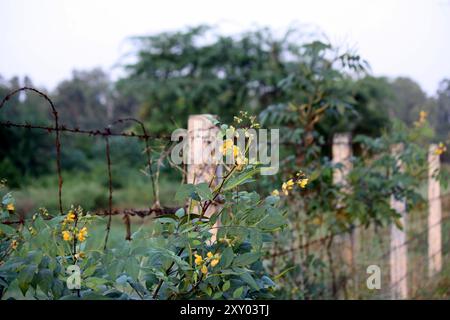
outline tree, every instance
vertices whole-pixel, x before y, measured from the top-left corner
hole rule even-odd
[[[424,109],[427,103],[427,97],[418,83],[409,78],[400,77],[392,81],[391,85],[394,92],[394,98],[389,105],[389,115],[392,117],[397,117],[409,125],[412,125],[417,119],[419,112]]]
[[[112,89],[112,85],[107,74],[100,69],[94,69],[89,71],[73,71],[71,79],[62,81],[57,87],[53,95],[62,123],[66,125],[91,129],[98,129],[106,126],[115,118]]]
[[[450,139],[450,79],[445,79],[441,81],[437,92],[436,107],[434,114],[434,116],[431,120],[433,121],[436,133],[436,139],[440,141],[446,141]]]

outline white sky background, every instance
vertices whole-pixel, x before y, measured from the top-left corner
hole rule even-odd
[[[419,82],[428,95],[434,94],[439,81],[445,77],[450,78],[450,0],[444,0],[333,0],[293,0],[289,1],[281,0],[228,0],[224,1],[180,0],[141,1],[137,0],[118,1],[108,0],[0,0],[0,75],[6,77],[30,75],[35,85],[53,89],[58,82],[69,77],[73,69],[88,69],[99,66],[110,72],[114,71],[113,67],[125,53],[131,51],[126,41],[127,37],[171,30],[203,23],[217,25],[227,34],[234,33],[256,26],[268,26],[277,31],[283,30],[294,23],[311,25],[323,31],[333,43],[356,49],[371,65],[374,75],[397,76],[408,76]]]

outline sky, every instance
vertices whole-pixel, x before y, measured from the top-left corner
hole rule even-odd
[[[53,89],[61,80],[69,78],[73,69],[85,70],[100,66],[117,78],[121,74],[120,61],[133,50],[128,40],[130,36],[150,34],[165,31],[173,31],[200,24],[216,25],[225,34],[233,34],[259,26],[267,26],[280,33],[294,23],[323,32],[333,44],[354,49],[370,63],[373,75],[390,77],[407,76],[416,80],[429,95],[434,94],[440,80],[446,77],[450,78],[450,0],[313,0],[271,0],[229,0],[225,1],[183,0],[166,0],[160,1],[142,0],[0,0],[0,74],[5,78],[29,75],[35,85]]]

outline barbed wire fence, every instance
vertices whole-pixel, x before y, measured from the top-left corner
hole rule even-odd
[[[395,224],[387,226],[372,224],[368,226],[356,225],[334,232],[327,230],[325,234],[319,231],[306,242],[286,249],[274,247],[273,252],[265,257],[271,260],[271,267],[281,266],[276,272],[282,272],[286,266],[285,261],[293,261],[300,267],[299,276],[290,280],[297,285],[304,285],[305,299],[405,299],[418,297],[421,292],[438,278],[440,271],[449,263],[450,239],[450,194],[441,195],[440,184],[435,175],[440,168],[439,156],[436,152],[436,145],[431,145],[428,154],[428,178],[423,184],[428,185],[427,208],[415,208],[410,212],[406,212],[406,199],[396,199],[391,196],[391,206],[401,217],[402,230]],[[345,179],[351,168],[351,138],[341,134],[333,145],[333,162],[342,164],[343,170],[334,175],[334,182],[345,186]],[[367,280],[373,271],[368,267],[374,267],[380,271],[380,287],[369,287]],[[311,263],[311,258],[323,264],[320,268]],[[295,252],[302,252],[299,260]],[[321,280],[317,284],[314,278]],[[397,153],[402,151],[399,147]],[[303,221],[307,225],[309,221]]]
[[[348,229],[313,239],[299,245],[269,254],[266,258],[272,260],[285,257],[301,250],[312,251],[323,256],[330,267],[328,272],[323,270],[319,276],[325,284],[315,297],[322,298],[365,298],[374,299],[407,298],[413,297],[418,288],[428,283],[426,279],[436,274],[442,269],[442,259],[448,259],[450,239],[447,234],[441,235],[441,229],[448,230],[449,213],[441,214],[439,208],[438,219],[431,211],[426,215],[422,215],[418,231],[413,229],[414,221],[409,219],[402,233],[400,244],[393,245],[393,229],[372,226],[369,230],[363,226],[353,226]],[[108,201],[107,208],[93,213],[108,218],[106,236],[104,246],[107,246],[113,216],[122,215],[126,230],[125,240],[131,240],[130,217],[147,217],[175,213],[179,208],[161,206],[157,186],[157,173],[153,172],[153,166],[151,141],[157,140],[163,143],[171,143],[171,135],[149,134],[144,124],[140,120],[132,118],[118,119],[105,128],[92,130],[70,127],[60,124],[58,112],[49,96],[33,87],[22,87],[11,92],[0,102],[0,112],[12,97],[24,91],[28,91],[38,95],[45,99],[49,105],[53,118],[53,126],[36,125],[28,123],[16,123],[9,121],[0,121],[0,127],[43,131],[55,136],[54,146],[56,155],[56,173],[58,181],[57,193],[59,212],[63,214],[63,182],[61,162],[61,133],[103,138],[105,142],[105,160],[107,169],[108,189]],[[146,169],[151,182],[154,203],[145,209],[113,209],[113,195],[114,195],[110,141],[114,137],[123,137],[143,141]],[[349,139],[342,135],[336,139],[333,161],[343,164],[343,170],[333,178],[338,183],[345,183],[345,178],[351,168],[348,162],[351,156]],[[358,238],[358,250],[344,259],[346,264],[351,264],[350,268],[342,269],[348,272],[343,276],[336,270],[340,269],[336,264],[336,256],[340,256],[344,247],[349,245],[344,237],[356,233],[364,234]],[[368,265],[377,265],[381,268],[382,284],[380,289],[368,290],[366,286],[367,270]],[[141,129],[141,133],[112,130],[116,124],[133,123]],[[398,253],[404,249],[400,277],[392,278],[393,270],[399,262]],[[428,198],[429,203],[441,202],[445,197],[438,192]],[[432,232],[439,234],[438,249],[429,250],[435,246],[436,239],[429,239]],[[170,153],[170,145],[161,153],[157,166],[161,164],[163,158]],[[430,271],[435,263],[436,256],[440,262],[434,272]],[[378,253],[374,248],[374,242],[388,248],[379,248]],[[398,294],[399,286],[407,284],[406,290]],[[25,223],[21,220],[3,222],[8,224]],[[418,273],[425,281],[416,280]],[[204,127],[199,130],[209,130],[213,127]],[[430,276],[424,276],[426,268]],[[428,226],[423,222],[428,217]],[[423,238],[428,235],[428,244]],[[429,162],[436,163],[436,157]],[[417,250],[412,246],[418,243]],[[352,292],[347,292],[350,285]]]
[[[57,198],[59,213],[63,213],[65,208],[63,206],[63,180],[61,162],[61,151],[62,147],[61,137],[61,133],[65,133],[73,135],[86,135],[92,137],[102,137],[105,142],[105,158],[107,170],[108,188],[108,206],[107,210],[100,210],[93,213],[97,215],[108,217],[106,238],[105,243],[106,248],[111,227],[111,220],[114,215],[123,215],[123,219],[127,230],[126,239],[131,241],[130,228],[130,216],[137,216],[143,218],[150,216],[156,216],[174,213],[178,208],[165,207],[161,206],[157,192],[155,177],[153,170],[152,154],[153,150],[150,146],[150,141],[155,140],[167,143],[171,142],[171,135],[163,135],[149,134],[144,124],[140,120],[128,117],[116,120],[108,126],[102,129],[88,130],[75,127],[68,127],[64,124],[60,124],[59,114],[53,102],[49,96],[43,92],[31,87],[21,87],[11,92],[4,97],[0,104],[0,111],[4,108],[9,100],[13,97],[25,91],[36,94],[44,99],[49,105],[53,119],[53,126],[37,125],[29,123],[16,123],[9,121],[0,121],[0,126],[6,128],[17,128],[40,131],[55,135],[54,145],[56,157],[56,174],[58,179]],[[151,181],[153,194],[154,203],[146,209],[135,209],[133,208],[121,210],[113,209],[113,178],[111,169],[112,161],[111,156],[110,137],[122,137],[139,140],[144,142],[144,149],[146,168]],[[113,131],[113,127],[121,123],[133,123],[138,125],[143,133],[140,134],[123,131]],[[15,221],[6,221],[5,224],[15,224],[24,223],[23,219]]]

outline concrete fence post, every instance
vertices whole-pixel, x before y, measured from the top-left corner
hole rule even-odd
[[[391,225],[390,254],[390,270],[391,292],[391,297],[394,299],[405,299],[408,297],[407,270],[407,256],[406,233],[407,224],[406,219],[406,203],[405,199],[397,199],[393,194],[390,201],[391,203],[391,208],[395,210],[400,216],[398,223],[394,223]],[[392,153],[397,159],[397,168],[403,171],[403,167],[400,158],[403,151],[403,144],[398,144],[392,147]],[[401,230],[398,226],[399,223],[402,227]]]
[[[332,162],[335,164],[340,164],[341,168],[336,168],[333,173],[333,183],[336,185],[341,185],[344,193],[350,193],[351,189],[348,182],[348,176],[353,167],[351,162],[352,154],[351,133],[340,133],[333,136],[332,153]],[[358,280],[354,272],[355,268],[355,244],[357,240],[356,230],[354,230],[350,233],[340,235],[336,237],[336,243],[340,246],[341,252],[340,250],[341,257],[346,268],[346,279],[353,279],[356,283]],[[342,207],[343,203],[337,202],[338,209]]]
[[[428,198],[429,204],[428,227],[428,272],[430,277],[441,271],[442,265],[442,250],[441,228],[442,210],[440,194],[440,183],[436,177],[436,175],[440,169],[440,156],[436,152],[438,145],[432,144],[429,149],[428,158],[428,163],[429,167],[428,174]]]
[[[219,129],[213,124],[211,120],[214,116],[206,114],[202,114],[200,115],[190,115],[188,121],[188,154],[187,177],[187,183],[195,184],[204,183],[211,184],[211,189],[213,189],[221,182],[222,169],[220,164],[215,160],[214,147]],[[217,205],[213,204],[209,206],[204,216],[209,217],[218,209]],[[217,232],[217,228],[210,231],[213,235],[212,241],[215,241]]]

